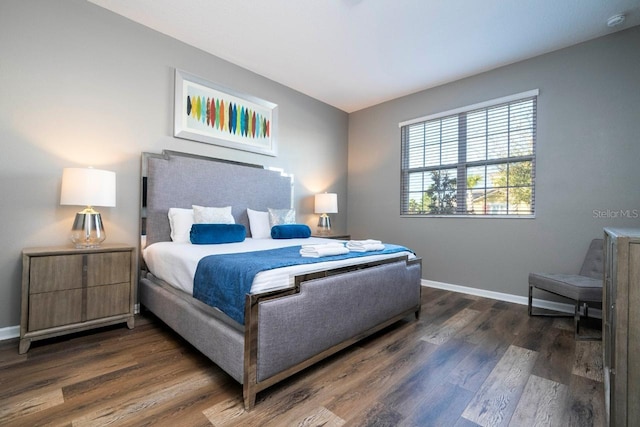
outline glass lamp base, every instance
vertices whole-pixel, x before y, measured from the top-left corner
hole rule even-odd
[[[70,238],[76,248],[97,248],[106,238],[106,233],[105,233],[100,213],[94,211],[90,213],[84,212],[77,212],[73,225]]]
[[[330,234],[331,230],[331,225],[329,216],[326,214],[322,214],[319,219],[318,225],[317,226],[317,230],[318,234]]]

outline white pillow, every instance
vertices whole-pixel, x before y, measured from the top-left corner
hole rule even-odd
[[[170,234],[172,241],[182,243],[190,243],[190,231],[194,221],[194,214],[192,209],[174,208],[170,208],[168,212],[169,223],[170,223],[171,234]]]
[[[256,239],[260,239],[271,238],[271,227],[269,221],[269,216],[268,212],[256,211],[251,209],[247,209],[247,215],[248,215],[251,233],[251,237]]]
[[[276,225],[289,224],[293,224],[296,222],[295,213],[295,209],[276,209],[268,208],[270,226],[272,227]]]
[[[193,211],[194,223],[199,224],[236,224],[231,212],[232,207],[230,206],[220,208],[216,207],[205,207],[196,205],[192,205]]]

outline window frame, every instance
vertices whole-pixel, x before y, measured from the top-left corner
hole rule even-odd
[[[400,172],[401,176],[400,216],[407,218],[488,218],[531,219],[536,217],[535,200],[537,126],[537,106],[539,94],[539,88],[523,92],[437,113],[400,122],[401,158]],[[504,157],[490,159],[487,155],[485,160],[467,161],[467,147],[469,139],[466,134],[462,141],[458,135],[456,139],[458,157],[462,151],[465,157],[462,162],[457,156],[457,162],[432,166],[409,167],[405,144],[409,144],[409,139],[405,134],[411,125],[422,123],[431,122],[449,117],[457,117],[459,128],[461,115],[466,118],[466,114],[483,110],[488,111],[491,107],[523,101],[529,98],[534,98],[534,107],[533,114],[534,120],[532,136],[532,151],[530,155],[509,157],[509,153]],[[466,170],[472,166],[507,165],[525,161],[531,161],[531,207],[532,213],[519,214],[515,213],[488,214],[460,213],[426,213],[412,214],[408,213],[410,200],[410,184],[409,177],[411,173],[450,169],[455,171],[456,181],[467,177]],[[461,198],[465,206],[467,192],[466,181],[461,190],[456,187],[455,194],[457,205]],[[506,186],[505,190],[518,187]],[[442,149],[442,137],[438,143]],[[427,146],[425,138],[422,146]],[[485,191],[489,188],[485,182]],[[466,171],[461,176],[461,170]],[[507,123],[511,124],[511,117]]]

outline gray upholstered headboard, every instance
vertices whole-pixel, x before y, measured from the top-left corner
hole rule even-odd
[[[170,207],[187,208],[196,205],[217,207],[232,206],[232,213],[237,223],[245,225],[249,237],[250,231],[246,209],[265,211],[269,208],[292,208],[293,179],[276,171],[265,169],[261,166],[241,163],[165,150],[162,154],[142,153],[142,175],[143,179],[142,206],[142,215],[146,232],[146,245],[162,241],[170,241],[170,230],[168,216],[168,211]]]

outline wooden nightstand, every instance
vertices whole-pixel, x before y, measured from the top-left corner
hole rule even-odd
[[[125,322],[131,330],[134,326],[135,282],[135,250],[130,245],[109,244],[93,249],[78,249],[71,247],[47,247],[23,249],[22,299],[19,353],[22,354],[28,351],[32,341],[44,339],[107,325]]]
[[[350,240],[351,236],[348,234],[336,234],[332,233],[326,234],[313,233],[311,237],[324,238],[342,240]]]

